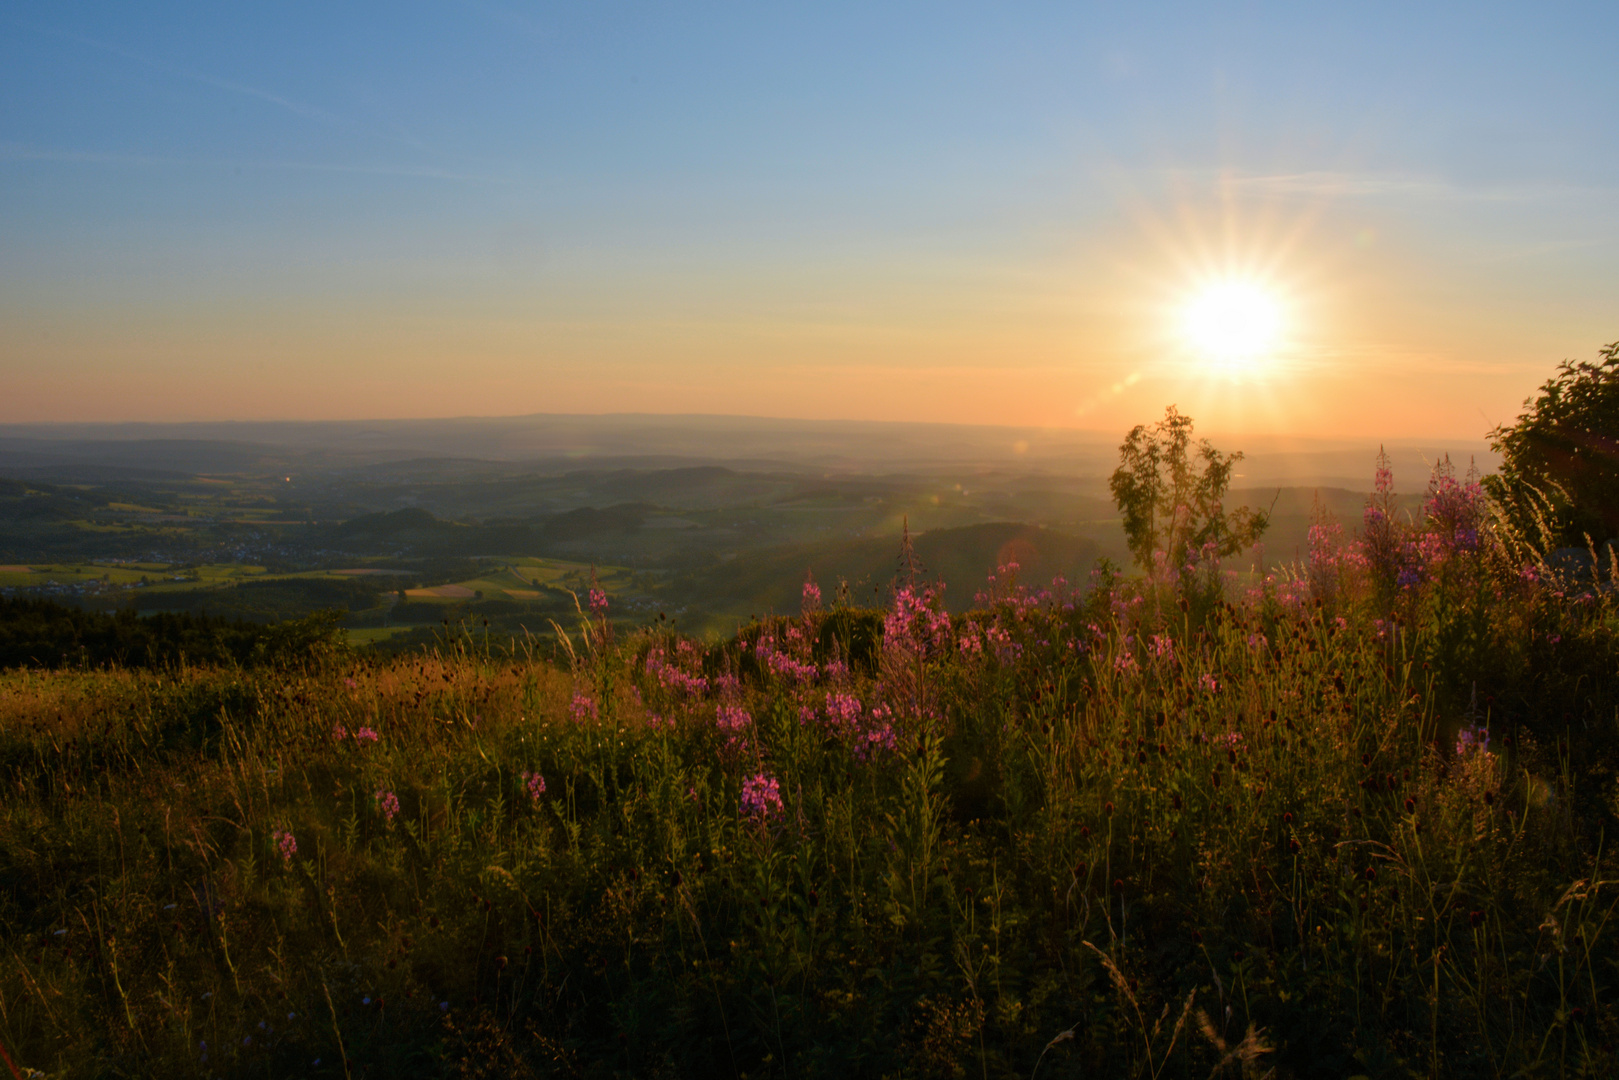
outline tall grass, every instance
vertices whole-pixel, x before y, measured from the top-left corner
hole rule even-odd
[[[0,1039],[18,1070],[65,1076],[537,1076],[541,1075],[936,1076],[1607,1076],[1615,1073],[1618,868],[1609,850],[1619,725],[1619,653],[1611,593],[1510,566],[1489,538],[1404,570],[1323,539],[1318,562],[1237,597],[1206,567],[1155,580],[1025,590],[1004,567],[972,615],[951,620],[921,583],[902,583],[883,613],[818,603],[706,646],[654,628],[613,634],[601,596],[566,638],[568,663],[462,648],[384,661],[340,657],[302,670],[83,671],[0,675]]]

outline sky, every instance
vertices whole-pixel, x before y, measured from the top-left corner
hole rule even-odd
[[[1619,4],[1095,4],[649,3],[105,4],[7,2],[0,20],[0,422],[359,418],[637,412],[983,423],[1121,431],[1176,404],[1208,431],[1381,438],[1484,438],[1568,358],[1588,358],[1619,335]],[[1184,334],[1184,311],[1209,289],[1235,280],[1263,294],[1281,322],[1271,346],[1239,363],[1215,362]]]

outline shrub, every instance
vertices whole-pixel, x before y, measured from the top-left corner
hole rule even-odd
[[[1138,565],[1151,571],[1156,556],[1166,561],[1171,574],[1178,574],[1193,558],[1226,558],[1256,543],[1268,526],[1268,512],[1242,508],[1227,514],[1221,503],[1230,483],[1232,467],[1243,458],[1243,453],[1223,454],[1204,438],[1196,446],[1201,468],[1191,460],[1193,421],[1170,405],[1163,420],[1151,426],[1138,425],[1129,432],[1120,448],[1120,464],[1110,478],[1110,490],[1120,511],[1129,547]]]
[[[1511,510],[1521,531],[1532,532],[1535,513],[1544,499],[1548,501],[1554,542],[1577,548],[1619,537],[1619,341],[1599,349],[1597,361],[1562,362],[1556,375],[1542,386],[1538,397],[1524,400],[1524,411],[1511,426],[1500,425],[1490,433],[1491,448],[1502,455],[1500,471],[1487,480],[1491,494]]]

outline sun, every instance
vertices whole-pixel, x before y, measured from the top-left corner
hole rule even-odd
[[[1203,359],[1233,373],[1250,373],[1271,361],[1280,345],[1285,327],[1284,306],[1275,290],[1253,280],[1220,280],[1203,285],[1186,301],[1180,312],[1180,331],[1186,345]]]

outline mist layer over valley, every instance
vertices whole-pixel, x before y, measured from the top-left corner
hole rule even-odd
[[[364,422],[8,425],[0,433],[0,589],[94,606],[203,612],[263,620],[341,608],[355,642],[408,644],[468,620],[510,634],[543,631],[551,618],[569,613],[592,571],[613,592],[617,615],[642,618],[661,612],[695,633],[726,633],[751,617],[794,611],[805,575],[862,603],[878,599],[894,578],[901,534],[909,529],[924,575],[946,583],[945,606],[963,611],[996,569],[1014,563],[1023,582],[1083,581],[1101,559],[1128,565],[1124,534],[1107,487],[1119,440],[1103,433],[929,424],[788,421],[746,417],[541,415],[528,417]],[[1365,502],[1378,443],[1218,437],[1223,449],[1244,450],[1227,503],[1270,508],[1272,524],[1258,557],[1271,566],[1302,558],[1313,511],[1353,522]],[[1440,456],[1492,465],[1485,443],[1389,443],[1400,491],[1419,493]]]

